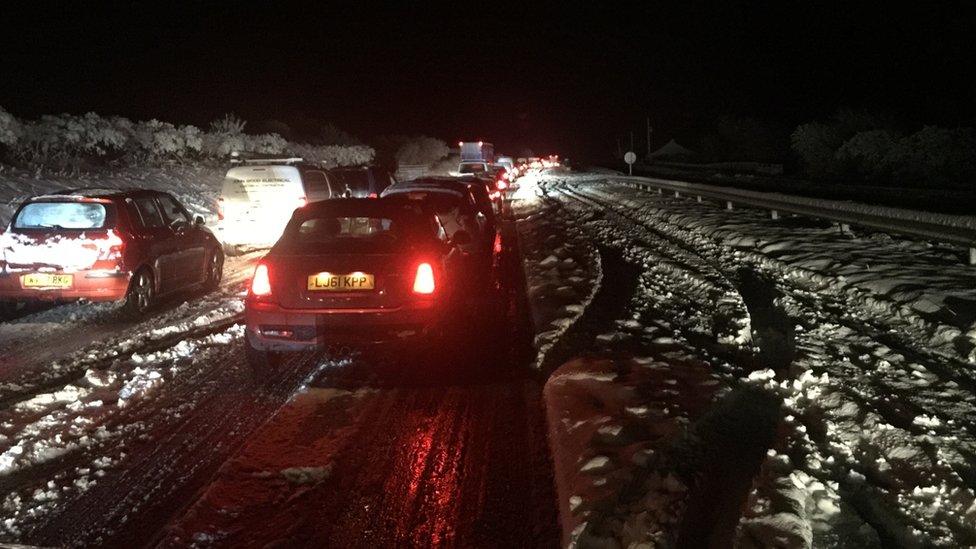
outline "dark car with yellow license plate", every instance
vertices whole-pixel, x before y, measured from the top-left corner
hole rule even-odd
[[[223,256],[219,242],[203,224],[202,218],[193,219],[184,207],[169,193],[150,190],[83,189],[27,199],[16,211],[8,228],[0,237],[0,300],[18,302],[76,300],[103,301],[123,301],[123,312],[137,316],[147,311],[159,296],[198,286],[215,289],[222,278]]]
[[[453,241],[445,236],[436,217],[416,203],[385,199],[351,198],[316,202],[296,210],[280,239],[257,265],[245,302],[247,360],[260,375],[286,352],[326,348],[332,345],[394,341],[433,334],[451,312],[459,286],[455,271],[459,245],[467,244],[468,233],[454,234]]]

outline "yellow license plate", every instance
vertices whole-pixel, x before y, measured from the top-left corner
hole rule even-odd
[[[308,276],[307,289],[311,291],[333,291],[340,292],[373,290],[375,286],[375,280],[374,275],[370,274],[357,272],[348,274],[319,273]]]
[[[73,284],[73,275],[40,273],[22,275],[21,282],[23,288],[71,288]]]

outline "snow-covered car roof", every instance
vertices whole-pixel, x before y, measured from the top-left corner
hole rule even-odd
[[[387,196],[395,194],[401,194],[413,192],[435,192],[463,196],[467,190],[467,184],[454,178],[442,177],[429,177],[406,182],[398,182],[390,186],[382,192],[382,196]]]

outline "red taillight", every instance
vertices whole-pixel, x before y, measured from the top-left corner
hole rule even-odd
[[[496,182],[496,186],[498,190],[505,190],[508,186],[507,182],[503,180],[499,180]]]
[[[422,263],[418,265],[414,281],[413,288],[414,293],[427,295],[432,294],[435,290],[435,283],[433,269],[429,263]]]
[[[378,198],[378,194],[376,193],[369,193],[368,196],[368,198]]]
[[[217,216],[218,220],[224,220],[224,198],[220,196],[217,200]]]
[[[267,296],[271,294],[271,290],[269,270],[266,264],[261,263],[257,265],[251,283],[251,294],[255,296]]]

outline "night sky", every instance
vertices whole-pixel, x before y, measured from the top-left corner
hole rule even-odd
[[[315,2],[313,8],[281,2],[254,7],[245,2],[219,7],[215,2],[193,8],[98,7],[31,3],[32,9],[4,7],[0,36],[0,105],[16,115],[31,118],[46,113],[87,111],[202,125],[230,110],[249,120],[249,129],[259,130],[272,119],[286,123],[302,135],[314,135],[319,125],[330,122],[363,139],[394,133],[432,135],[447,140],[486,139],[515,154],[519,148],[599,158],[632,129],[641,132],[645,115],[650,115],[657,141],[675,136],[691,141],[724,114],[751,116],[790,125],[828,116],[839,107],[865,108],[893,116],[905,124],[973,125],[976,111],[975,9],[960,2],[919,2],[904,8],[890,2],[805,6],[790,1],[765,4],[729,1],[707,6],[692,2],[578,10],[550,4],[545,7],[498,3],[413,4],[392,9],[382,4]]]

